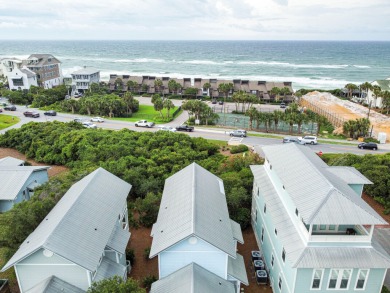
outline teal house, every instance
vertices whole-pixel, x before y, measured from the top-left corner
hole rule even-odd
[[[353,167],[330,167],[319,158],[310,148],[290,143],[281,145],[262,147],[265,157],[265,164],[250,166],[254,177],[251,214],[252,224],[258,244],[264,258],[269,278],[269,284],[275,293],[352,292],[380,293],[390,262],[388,254],[372,237],[376,225],[387,224],[361,197],[363,185],[372,183]]]

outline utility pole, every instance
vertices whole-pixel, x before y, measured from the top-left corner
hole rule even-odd
[[[369,117],[371,108],[372,100],[371,100],[368,107],[367,119],[369,120]]]

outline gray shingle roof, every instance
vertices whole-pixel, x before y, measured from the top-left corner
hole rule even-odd
[[[123,229],[120,225],[116,225],[114,229],[113,230],[108,243],[106,245],[118,252],[123,253],[125,250],[131,235],[132,234],[128,231]]]
[[[118,222],[118,216],[122,214],[131,185],[102,168],[99,168],[78,182],[74,184],[46,217],[35,230],[26,239],[21,245],[18,250],[3,268],[2,272],[26,257],[43,247],[85,268],[90,271],[94,271],[97,267],[101,256],[105,247],[109,241],[115,226]]]
[[[306,224],[384,224],[386,223],[364,200],[357,196],[354,190],[345,182],[327,170],[332,167],[326,165],[315,153],[303,146],[299,146],[295,144],[282,144],[284,145],[266,146],[262,148],[266,158],[272,166],[272,171],[275,172],[298,209]]]
[[[55,276],[52,276],[48,278],[39,283],[32,288],[26,291],[25,293],[85,293],[85,291],[71,284],[70,284]]]
[[[236,256],[235,245],[233,239],[233,234],[229,217],[224,189],[222,180],[208,171],[196,164],[192,163],[166,180],[157,221],[154,225],[153,230],[153,240],[150,255],[151,258],[167,248],[192,235],[196,236],[234,257]]]
[[[233,234],[234,239],[236,239],[239,243],[244,244],[244,241],[241,228],[239,223],[236,222],[232,220],[230,220],[231,222],[231,226]]]
[[[151,289],[150,293],[184,293],[182,292],[191,293],[236,293],[235,287],[233,283],[222,278],[194,263],[190,264],[163,278],[153,283]]]
[[[264,200],[267,205],[267,210],[275,227],[278,231],[278,238],[285,249],[286,253],[286,257],[292,264],[298,259],[305,247],[305,245],[289,216],[287,212],[265,170],[265,166],[256,165],[254,166],[250,166],[256,182],[260,190],[260,194],[264,195]]]
[[[332,166],[328,168],[327,167],[327,171],[333,174],[341,179],[348,184],[374,184],[357,170],[353,167],[345,166]]]
[[[249,284],[246,271],[244,259],[241,255],[237,253],[237,255],[236,259],[234,259],[230,257],[228,259],[228,269],[227,273],[232,277],[238,280],[242,283],[248,286]]]
[[[14,200],[32,173],[37,171],[49,169],[51,167],[43,166],[9,166],[0,166],[0,200]],[[26,183],[31,183],[30,181]]]
[[[114,276],[118,276],[122,278],[126,273],[126,267],[111,260],[107,257],[103,257],[102,261],[96,273],[96,275],[94,279],[93,278],[93,282],[98,282],[105,279],[110,278]]]
[[[22,160],[12,157],[8,156],[1,159],[0,160],[0,166],[19,166],[25,163],[25,162],[26,161]]]

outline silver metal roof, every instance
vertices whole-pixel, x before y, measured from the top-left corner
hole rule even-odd
[[[246,271],[244,259],[241,255],[237,253],[237,255],[236,259],[234,259],[230,257],[228,257],[228,269],[227,274],[236,279],[242,283],[248,286],[249,284]]]
[[[35,230],[26,239],[21,245],[18,250],[3,268],[2,272],[39,249],[43,247],[85,268],[90,271],[95,271],[104,250],[111,237],[113,231],[118,222],[118,216],[122,214],[131,185],[102,168],[99,168],[73,185]]]
[[[235,287],[233,283],[222,278],[194,263],[190,264],[159,280],[153,283],[151,288],[150,293],[184,293],[182,292],[191,293],[236,293]]]
[[[234,239],[235,239],[242,244],[244,244],[244,241],[240,224],[232,220],[230,220],[231,222],[231,226],[233,234]]]
[[[52,276],[42,281],[36,285],[32,288],[26,291],[25,293],[85,293],[85,291],[55,276]]]
[[[49,169],[51,167],[44,166],[0,166],[0,200],[14,200],[20,191],[23,186],[29,178],[32,173],[37,171]],[[31,181],[26,183],[32,183]]]
[[[299,146],[295,144],[281,144],[283,145],[266,146],[262,148],[266,158],[272,167],[272,172],[275,172],[298,209],[306,224],[384,224],[386,223],[364,200],[357,196],[355,192],[347,183],[327,170],[331,168],[327,165],[313,152],[305,146]],[[343,203],[348,205],[348,209],[343,205],[336,203]]]
[[[305,245],[294,225],[287,213],[287,212],[265,170],[265,166],[261,165],[253,165],[255,166],[250,166],[256,183],[262,195],[264,195],[264,200],[267,205],[267,211],[275,227],[278,231],[278,238],[285,249],[287,260],[293,264],[298,259],[305,247]]]
[[[107,257],[103,257],[102,261],[97,271],[94,280],[93,278],[93,282],[97,282],[114,276],[118,276],[122,278],[126,273],[126,267],[111,260]]]
[[[353,167],[345,166],[331,166],[326,170],[329,172],[333,174],[341,179],[348,184],[374,184],[357,170]]]
[[[9,156],[2,158],[0,160],[0,166],[20,166],[24,164],[25,162],[26,161],[22,160],[12,157]]]
[[[293,267],[300,268],[359,268],[363,269],[376,268],[390,268],[390,259],[382,254],[372,247],[368,246],[369,247],[307,247],[302,254]]]
[[[86,67],[71,73],[72,77],[74,75],[89,75],[94,74],[99,72],[101,71],[97,69],[92,67]]]
[[[224,191],[223,181],[194,162],[166,180],[157,221],[154,225],[153,230],[153,240],[150,255],[151,258],[167,248],[192,235],[196,236],[234,257],[236,256],[235,244]]]
[[[373,238],[372,243],[374,248],[375,248],[384,255],[389,255],[390,253],[390,228],[375,228],[373,235]],[[390,270],[387,270],[387,272],[384,283],[389,289],[390,287]]]
[[[120,225],[116,225],[114,229],[113,230],[108,243],[107,244],[109,247],[120,253],[123,253],[126,249],[128,242],[130,238],[131,234],[128,230],[124,230]]]

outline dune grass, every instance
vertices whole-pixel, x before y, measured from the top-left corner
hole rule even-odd
[[[164,123],[168,122],[172,120],[172,115],[177,108],[171,109],[170,112],[170,118],[168,121],[166,118],[161,118],[161,116],[160,112],[156,111],[155,112],[154,106],[146,105],[141,105],[140,104],[139,109],[136,113],[133,113],[132,117],[126,118],[122,117],[110,118],[113,120],[117,120],[131,122],[135,122],[141,120],[146,120],[151,121],[157,123]],[[167,113],[167,109],[163,109],[162,112],[163,116],[166,117]],[[182,110],[175,115],[177,116],[181,114]]]
[[[19,122],[21,120],[17,117],[8,115],[0,114],[0,130],[7,128]]]

